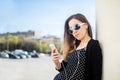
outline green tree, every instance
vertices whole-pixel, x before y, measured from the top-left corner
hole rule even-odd
[[[16,49],[16,45],[18,44],[19,40],[17,36],[13,36],[12,38],[12,42],[15,46],[14,48]]]
[[[9,32],[5,34],[6,45],[8,52],[9,50],[9,40],[10,40],[12,36]]]
[[[4,47],[5,42],[4,38],[0,37],[0,51],[3,51],[5,47],[5,45]]]

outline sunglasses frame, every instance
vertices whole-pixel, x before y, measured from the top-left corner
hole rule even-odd
[[[85,24],[86,23],[80,23],[82,24],[77,24],[73,27],[68,29],[68,31],[71,35],[73,32],[73,30],[78,30],[82,27],[81,26]]]

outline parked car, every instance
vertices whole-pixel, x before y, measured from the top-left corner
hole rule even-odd
[[[0,52],[0,58],[9,58],[9,55],[8,54],[4,52]]]
[[[39,58],[39,54],[37,52],[33,51],[34,52],[28,52],[28,55],[32,56],[30,57],[33,58]]]
[[[31,58],[31,54],[30,56],[27,51],[24,51],[24,55],[25,54],[27,58]]]
[[[39,56],[45,56],[45,53],[40,53]]]
[[[10,59],[20,59],[20,56],[16,55],[17,54],[10,53],[9,56]]]
[[[27,58],[27,54],[25,54],[23,50],[19,49],[18,49],[14,51],[13,50],[13,54],[18,56],[22,59],[23,59]]]

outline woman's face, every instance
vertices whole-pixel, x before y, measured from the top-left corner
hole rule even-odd
[[[87,30],[88,26],[87,27],[86,23],[82,23],[82,22],[76,19],[71,19],[68,24],[69,26],[69,30],[74,37],[79,40],[82,40],[85,36],[87,34]]]

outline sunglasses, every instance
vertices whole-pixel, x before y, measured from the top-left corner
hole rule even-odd
[[[73,32],[73,30],[78,30],[82,27],[81,26],[85,24],[86,23],[81,23],[83,24],[77,24],[73,27],[68,29],[68,31],[71,35]]]

